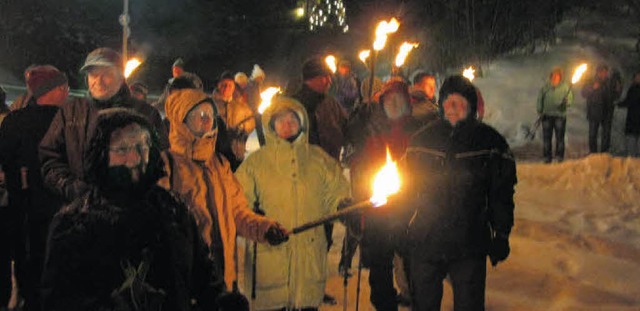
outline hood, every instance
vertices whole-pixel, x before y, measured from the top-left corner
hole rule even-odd
[[[277,136],[276,132],[270,125],[273,116],[286,109],[293,110],[298,116],[301,121],[301,130],[302,132],[299,136],[293,143],[296,144],[306,144],[308,141],[309,118],[305,109],[299,102],[292,98],[284,96],[275,96],[272,100],[271,104],[265,111],[262,116],[262,124],[264,131],[267,145],[273,145],[279,143],[288,143],[287,141]]]
[[[196,89],[183,89],[174,91],[167,99],[165,105],[166,115],[170,122],[170,131],[169,136],[170,146],[170,150],[193,160],[204,161],[212,158],[214,153],[217,136],[217,120],[214,124],[214,129],[201,137],[197,137],[191,133],[184,121],[189,111],[199,104],[205,102],[210,103],[214,110],[215,116],[219,115],[212,99],[203,92]]]

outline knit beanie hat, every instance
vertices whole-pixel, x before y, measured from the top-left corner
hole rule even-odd
[[[306,61],[303,65],[302,73],[303,77],[303,82],[319,76],[331,75],[332,73],[325,61],[318,57],[314,57]]]
[[[49,65],[42,65],[31,69],[27,82],[27,88],[34,98],[36,99],[61,85],[66,84],[68,80],[65,74],[59,71],[56,67]]]
[[[177,58],[174,62],[172,66],[173,67],[177,67],[184,68],[184,60],[181,58]]]
[[[90,67],[98,66],[109,67],[113,66],[117,68],[119,72],[123,72],[123,66],[122,59],[120,54],[114,50],[110,48],[102,47],[95,50],[89,53],[87,57],[83,66],[81,67],[80,72],[85,72],[90,69]]]
[[[382,89],[382,93],[380,97],[380,103],[384,102],[384,97],[392,93],[398,93],[404,96],[407,102],[409,102],[410,98],[408,84],[400,80],[389,80],[383,85]]]
[[[477,110],[477,92],[475,86],[466,78],[461,75],[453,75],[445,79],[440,89],[439,96],[439,100],[438,102],[441,115],[444,113],[443,107],[443,103],[450,94],[457,93],[462,96],[468,101],[469,105],[469,116],[475,117]]]
[[[230,71],[227,70],[223,72],[222,73],[219,78],[218,82],[220,82],[224,80],[230,80],[235,82],[234,79],[234,74]]]

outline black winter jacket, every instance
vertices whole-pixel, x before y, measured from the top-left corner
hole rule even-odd
[[[488,254],[492,231],[507,237],[513,224],[514,196],[514,186],[517,182],[515,162],[505,139],[491,127],[474,119],[458,122],[454,128],[445,120],[435,120],[413,136],[408,147],[405,162],[405,198],[415,211],[408,228],[409,242],[414,256],[431,261],[440,261],[453,260],[469,256]]]
[[[640,84],[633,84],[629,89],[626,96],[625,100],[618,104],[622,107],[627,107],[627,113],[625,130],[625,134],[630,135],[640,135]]]
[[[62,199],[46,188],[42,179],[40,162],[38,158],[38,145],[47,131],[53,118],[59,109],[55,106],[40,106],[33,102],[24,108],[11,112],[4,120],[0,129],[0,163],[5,171],[10,200],[14,202],[21,202],[25,204],[19,206],[15,204],[10,204],[28,213],[30,220],[41,219],[50,219],[62,205]]]
[[[215,274],[214,263],[209,259],[207,249],[197,230],[195,221],[184,205],[168,192],[154,185],[150,190],[134,199],[107,199],[95,190],[90,191],[63,209],[55,216],[50,229],[48,248],[43,277],[43,298],[45,310],[126,310],[136,303],[141,311],[161,310],[184,311],[193,310],[192,301],[203,310],[217,310],[215,300],[223,290],[222,274]]]
[[[88,167],[87,156],[89,143],[95,129],[98,112],[103,109],[119,107],[132,109],[146,117],[156,130],[160,141],[160,150],[166,150],[169,145],[166,129],[157,110],[145,102],[137,100],[131,96],[127,87],[123,84],[119,92],[107,101],[97,101],[93,99],[76,99],[63,105],[54,118],[48,131],[40,144],[39,151],[40,160],[42,164],[42,173],[46,185],[64,197],[67,202],[71,202],[89,189],[86,179],[86,171]]]

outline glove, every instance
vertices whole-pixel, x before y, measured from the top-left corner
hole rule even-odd
[[[222,294],[218,297],[217,302],[220,311],[250,311],[249,303],[246,297],[242,294],[238,292],[227,292]]]
[[[275,223],[277,224],[272,225],[267,231],[264,236],[270,245],[275,246],[287,241],[288,241],[289,237],[289,234],[285,228],[280,225],[281,224]]]
[[[510,252],[510,248],[509,243],[508,236],[497,235],[492,241],[491,247],[489,253],[490,258],[491,262],[494,267],[500,262],[505,260],[509,256]]]

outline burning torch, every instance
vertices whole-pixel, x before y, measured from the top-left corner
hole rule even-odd
[[[376,175],[372,186],[373,190],[373,194],[368,200],[360,202],[344,208],[339,211],[330,214],[313,221],[301,225],[292,229],[292,234],[297,234],[321,225],[332,222],[341,217],[356,211],[365,210],[371,208],[377,208],[387,204],[388,197],[397,193],[400,189],[401,183],[396,161],[392,160],[389,149],[387,148],[386,163]]]
[[[371,57],[371,61],[370,66],[371,70],[371,74],[369,82],[369,91],[368,98],[371,99],[373,94],[373,82],[375,74],[375,65],[377,57],[378,52],[382,50],[386,43],[389,34],[394,33],[398,30],[399,26],[399,22],[393,17],[389,22],[385,21],[382,21],[377,25],[375,33],[376,36],[373,45],[373,54]]]
[[[473,81],[475,77],[474,72],[475,74],[475,68],[474,70],[473,66],[471,66],[463,70],[463,76],[469,80],[470,82],[474,82]]]
[[[260,93],[261,101],[260,106],[259,104],[258,111],[259,115],[256,116],[256,126],[257,134],[260,146],[264,146],[266,142],[264,134],[264,130],[262,126],[262,121],[261,116],[267,108],[271,105],[271,101],[273,97],[281,91],[279,87],[270,87]]]
[[[124,73],[125,79],[129,77],[142,63],[141,61],[136,58],[133,58],[127,61],[125,66]]]
[[[571,83],[569,86],[567,93],[564,95],[562,103],[563,107],[562,106],[563,110],[566,109],[567,101],[568,97],[572,90],[573,85],[575,85],[580,80],[582,76],[586,71],[588,67],[586,63],[583,63],[576,68],[572,77]]]
[[[336,60],[335,56],[331,55],[329,55],[325,58],[325,62],[334,75],[337,70],[336,61]]]
[[[406,59],[411,51],[415,48],[419,46],[419,45],[420,44],[416,43],[405,42],[407,41],[403,42],[399,49],[399,51],[397,55],[396,56],[394,65],[393,70],[399,77],[400,74],[400,69],[404,64]]]

